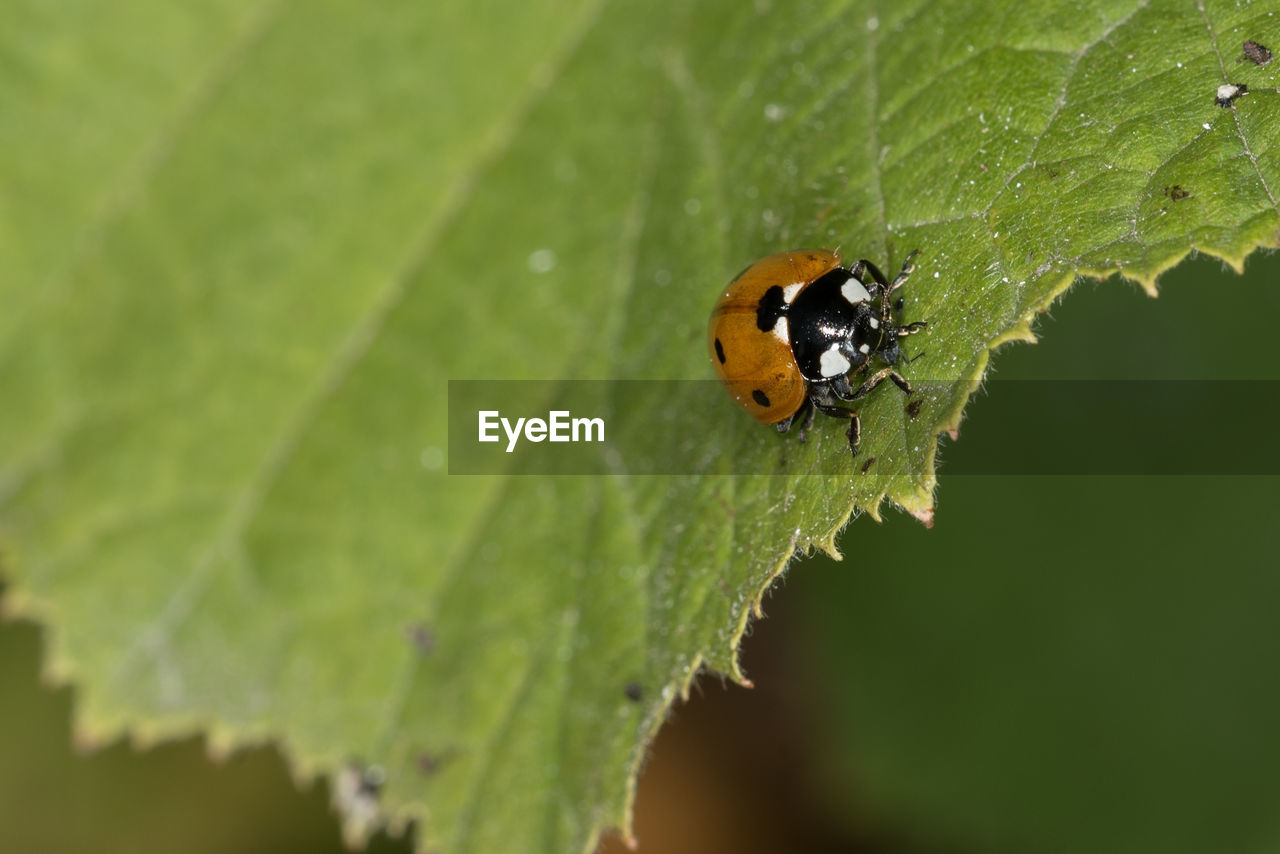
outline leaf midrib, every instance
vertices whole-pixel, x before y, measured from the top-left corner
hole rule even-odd
[[[108,681],[115,685],[132,673],[140,653],[164,642],[191,613],[213,579],[222,552],[242,538],[273,485],[290,460],[322,405],[342,387],[348,376],[366,354],[390,316],[408,294],[407,284],[428,264],[441,237],[465,208],[480,177],[512,143],[529,114],[555,83],[593,25],[608,0],[591,0],[565,28],[564,36],[551,48],[541,66],[548,71],[533,76],[528,85],[482,135],[466,165],[460,169],[420,231],[411,239],[403,260],[380,287],[364,314],[357,319],[332,356],[317,372],[316,379],[306,390],[258,463],[253,466],[244,485],[234,495],[214,534],[154,620],[144,627],[126,649]],[[247,47],[262,43],[260,38]]]

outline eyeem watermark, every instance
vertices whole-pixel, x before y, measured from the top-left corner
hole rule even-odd
[[[840,476],[854,483],[866,477],[914,475],[928,458],[940,421],[956,402],[976,390],[977,382],[912,376],[912,395],[877,393],[858,403],[864,422],[863,446],[856,457],[850,454],[845,425],[835,419],[817,419],[804,444],[793,431],[783,435],[745,415],[715,380],[581,380],[543,381],[451,380],[448,385],[447,444],[443,452],[434,433],[420,453],[421,467],[432,473],[444,467],[448,475],[579,476],[713,475]],[[994,379],[985,382],[986,394],[974,404],[990,428],[969,430],[960,443],[944,439],[942,475],[1280,475],[1280,457],[1257,439],[1273,435],[1280,420],[1280,381],[1047,381]],[[1186,437],[1202,436],[1206,422],[1213,425],[1211,442],[1188,442]]]
[[[574,418],[569,410],[550,410],[547,419],[537,418],[517,418],[513,424],[511,420],[501,416],[500,410],[479,410],[478,415],[478,441],[486,443],[500,442],[499,426],[507,439],[506,453],[512,453],[522,436],[529,442],[538,443],[543,441],[580,443],[603,442],[605,425],[603,418]]]

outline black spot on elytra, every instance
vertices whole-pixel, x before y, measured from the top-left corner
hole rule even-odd
[[[757,326],[762,331],[772,330],[778,320],[786,311],[783,288],[775,284],[769,288],[761,298],[757,311]]]
[[[722,344],[719,338],[714,339],[714,346],[717,357],[720,363],[723,364],[726,362],[726,358]]]
[[[642,687],[636,682],[630,682],[625,686],[624,693],[627,699],[633,702],[639,702],[643,697]]]
[[[760,406],[766,408],[770,406],[770,401],[766,394],[760,389],[752,390],[752,399]]]

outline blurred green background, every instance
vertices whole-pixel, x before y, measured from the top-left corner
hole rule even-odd
[[[636,823],[641,852],[915,852],[1280,852],[1280,638],[1274,613],[1280,594],[1275,547],[1275,476],[947,476],[947,467],[975,470],[969,454],[1069,446],[1082,438],[1019,409],[1000,387],[1006,379],[1223,379],[1241,390],[1239,411],[1187,399],[1197,430],[1151,430],[1142,438],[1165,456],[1210,454],[1233,422],[1275,399],[1274,323],[1280,312],[1280,256],[1255,256],[1241,279],[1211,259],[1194,259],[1165,275],[1158,301],[1119,281],[1079,284],[1039,325],[1040,345],[1011,345],[995,354],[992,382],[969,406],[959,442],[944,441],[936,526],[930,531],[900,513],[854,522],[840,539],[845,561],[799,560],[765,604],[769,617],[754,628],[744,652],[750,692],[707,675],[660,733],[640,784]],[[211,763],[197,739],[139,752],[121,744],[82,757],[69,745],[71,691],[38,684],[39,629],[22,623],[0,624],[0,852],[318,852],[343,850],[323,783],[298,791],[278,754],[268,746]],[[1136,425],[1115,419],[1089,382],[1063,383],[1064,405],[1096,427],[1089,441],[1130,434]],[[1270,434],[1253,435],[1260,471],[1273,467]],[[377,837],[372,851],[409,851],[409,841]],[[618,839],[605,839],[606,851],[624,851]]]

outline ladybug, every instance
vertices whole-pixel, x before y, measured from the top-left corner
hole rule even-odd
[[[759,422],[775,425],[780,434],[799,421],[801,442],[817,411],[851,421],[847,434],[851,452],[856,455],[860,437],[859,415],[841,405],[862,399],[887,378],[909,395],[912,387],[893,367],[902,356],[898,341],[925,328],[923,320],[898,326],[892,311],[902,308],[901,297],[894,306],[890,296],[909,279],[917,251],[910,252],[899,274],[890,283],[875,265],[864,259],[844,269],[839,251],[803,250],[770,255],[749,266],[730,283],[716,303],[709,321],[708,341],[712,363],[735,401]],[[887,366],[867,376],[873,359],[878,358]],[[855,388],[851,377],[866,378]]]

